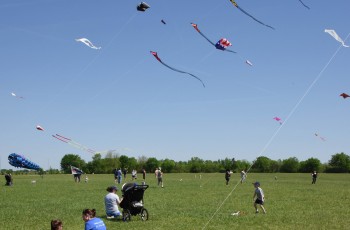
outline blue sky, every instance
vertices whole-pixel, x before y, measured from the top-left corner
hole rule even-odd
[[[7,156],[13,152],[22,154],[45,169],[50,167],[59,168],[60,161],[65,154],[72,153],[80,155],[85,161],[90,161],[92,155],[52,138],[51,134],[61,134],[97,151],[117,149],[119,153],[138,158],[143,155],[160,159],[188,160],[194,156],[207,160],[215,160],[227,157],[252,161],[261,154],[275,160],[296,157],[302,161],[314,156],[326,163],[333,154],[341,152],[349,153],[350,99],[345,100],[338,95],[344,92],[350,94],[349,61],[349,48],[339,48],[340,44],[323,30],[332,28],[345,40],[349,32],[349,14],[350,2],[345,0],[325,1],[303,0],[311,9],[305,9],[298,0],[236,1],[242,8],[263,22],[277,29],[273,30],[257,23],[237,9],[227,0],[186,1],[154,0],[145,1],[152,7],[145,12],[136,11],[137,1],[27,0],[5,0],[0,3],[1,58],[0,79],[1,132],[0,137],[1,168],[12,168],[7,162]],[[217,50],[212,46],[191,27],[190,22],[196,23],[204,34],[215,42],[221,38],[228,38],[237,54]],[[149,51],[157,51],[160,58],[170,66],[196,74],[207,86],[203,88],[200,82],[188,75],[174,72],[157,62]],[[94,50],[74,40],[84,37],[103,49]],[[272,118],[276,116],[288,120],[281,126]],[[19,99],[11,96],[11,91],[25,98]],[[46,131],[36,131],[36,125],[41,125]],[[325,142],[315,137],[315,133],[326,138]],[[251,67],[244,63],[247,58],[253,63]],[[161,19],[168,23],[163,26]]]

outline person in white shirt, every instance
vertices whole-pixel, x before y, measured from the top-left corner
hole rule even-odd
[[[111,186],[107,188],[107,190],[109,193],[105,196],[104,201],[105,199],[105,206],[107,218],[113,218],[121,215],[120,210],[119,212],[118,206],[119,206],[121,201],[119,197],[116,193],[118,190],[119,189],[115,186]]]

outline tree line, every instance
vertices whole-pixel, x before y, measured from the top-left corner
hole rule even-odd
[[[82,169],[85,173],[104,174],[108,174],[119,168],[123,169],[125,168],[130,172],[135,168],[139,173],[143,169],[150,173],[155,171],[155,169],[161,167],[162,171],[166,173],[213,173],[218,172],[223,173],[227,169],[236,172],[249,169],[249,172],[276,173],[308,173],[314,171],[328,173],[350,173],[350,156],[342,152],[332,155],[330,160],[326,163],[322,163],[318,158],[310,158],[304,161],[299,161],[296,157],[292,157],[285,159],[273,160],[265,156],[261,156],[252,162],[245,160],[238,160],[234,158],[227,158],[214,161],[210,160],[204,160],[198,157],[193,157],[187,161],[176,161],[169,159],[159,159],[152,157],[141,156],[137,158],[123,155],[110,151],[103,158],[101,154],[95,154],[90,162],[85,162],[78,154],[67,154],[62,157],[60,164],[61,169],[55,169],[51,168],[45,172],[41,171],[35,173],[40,174],[46,173],[53,174],[64,173],[71,174],[71,165]],[[1,174],[8,172],[17,173],[29,173],[29,170],[21,170],[13,172],[12,170],[2,169]]]
[[[310,158],[304,161],[299,161],[296,157],[292,157],[282,160],[273,160],[265,156],[261,156],[252,162],[245,160],[237,160],[234,158],[227,158],[214,161],[210,160],[204,160],[198,157],[193,157],[187,161],[176,161],[169,159],[164,159],[160,160],[153,157],[140,156],[138,159],[124,155],[120,155],[109,151],[104,158],[99,154],[95,154],[90,162],[85,162],[79,155],[73,154],[68,154],[63,157],[60,164],[62,173],[71,173],[70,169],[70,165],[80,168],[86,173],[92,173],[101,174],[112,173],[116,168],[126,169],[130,172],[135,168],[139,173],[143,168],[148,172],[154,172],[156,168],[161,167],[162,171],[166,173],[206,173],[223,172],[227,169],[237,172],[249,169],[250,172],[277,173],[277,172],[286,173],[298,173],[296,172],[307,173],[313,171],[331,173],[350,173],[350,156],[344,153],[337,153],[331,156],[331,159],[326,163],[322,163],[318,158]]]

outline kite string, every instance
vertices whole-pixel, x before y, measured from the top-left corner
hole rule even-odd
[[[273,134],[269,140],[260,152],[258,156],[255,159],[259,158],[265,151],[270,145],[284,125],[290,118],[294,113],[304,99],[309,93],[313,87],[321,77],[323,73],[328,67],[338,53],[339,51],[342,47],[342,45],[340,45],[323,68],[322,69],[314,80],[310,85],[305,92],[301,97],[296,104],[292,109],[285,120]],[[236,188],[240,182],[238,180],[238,182],[233,188],[220,205],[214,213],[209,219],[207,223],[203,226],[202,230],[205,229],[210,222],[220,209]],[[254,164],[256,163],[256,159],[248,169],[246,173],[248,174]],[[345,39],[345,41],[347,40],[350,35],[350,32]]]

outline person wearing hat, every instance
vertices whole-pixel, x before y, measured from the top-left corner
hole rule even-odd
[[[106,189],[108,192],[104,199],[105,201],[105,206],[107,218],[113,218],[121,215],[120,210],[119,212],[118,206],[119,206],[121,201],[119,197],[116,193],[118,190],[119,189],[115,186],[111,186]]]
[[[264,203],[264,199],[265,199],[263,190],[260,187],[260,183],[258,182],[253,183],[253,184],[255,188],[254,194],[253,196],[254,206],[257,214],[259,211],[257,205],[259,204],[261,208],[262,209],[264,214],[266,214],[266,211],[263,205]],[[256,196],[256,200],[255,198]]]

